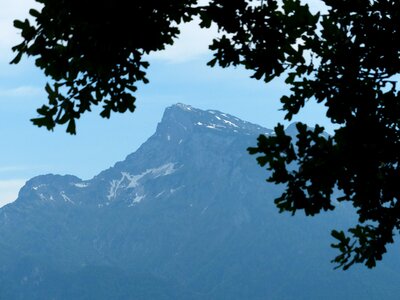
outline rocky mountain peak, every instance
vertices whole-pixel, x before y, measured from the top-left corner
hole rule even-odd
[[[240,119],[234,116],[215,110],[204,110],[198,109],[186,104],[179,103],[166,108],[162,120],[159,124],[157,130],[158,133],[166,135],[170,137],[178,135],[185,134],[200,130],[206,130],[216,132],[220,132],[237,134],[256,135],[264,133],[265,134],[270,134],[271,130],[262,127]]]

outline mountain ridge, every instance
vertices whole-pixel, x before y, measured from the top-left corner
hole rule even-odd
[[[74,194],[81,189],[87,188],[95,182],[104,181],[106,177],[114,176],[119,178],[112,179],[108,198],[112,198],[112,189],[115,189],[119,181],[131,181],[131,186],[135,176],[139,176],[141,180],[145,179],[153,173],[156,177],[157,169],[167,168],[171,168],[174,162],[165,162],[165,156],[171,155],[171,152],[181,152],[184,156],[185,148],[185,139],[192,139],[192,135],[207,133],[211,135],[230,135],[229,139],[231,143],[241,135],[245,135],[252,136],[252,140],[261,133],[270,134],[272,131],[255,124],[241,120],[231,115],[220,112],[216,110],[210,110],[204,111],[181,103],[179,103],[166,108],[161,121],[158,125],[156,132],[133,153],[127,155],[125,159],[116,163],[111,167],[103,171],[96,175],[91,179],[83,180],[73,175],[60,175],[54,174],[40,175],[29,180],[21,190],[21,196],[25,197],[29,192],[37,194],[37,197],[44,201],[46,197],[41,191],[44,187],[48,185],[47,181],[53,181],[54,185],[53,189],[64,184],[75,188]],[[167,154],[163,156],[158,153],[153,154],[155,157],[150,166],[145,167],[140,165],[141,157],[138,156],[148,155],[148,149],[146,148],[148,144],[159,144],[164,142],[163,149]],[[61,200],[72,203],[69,196],[64,196],[62,188],[58,192]],[[139,203],[140,195],[134,198],[135,203]],[[158,152],[157,147],[153,147],[153,151]],[[99,205],[110,205],[106,202]],[[245,153],[245,147],[242,152]]]
[[[258,135],[271,133],[264,128],[216,111],[203,111],[179,103],[167,109],[155,133],[138,149],[123,160],[89,180],[83,180],[71,175],[44,175],[31,179],[20,192],[17,201],[0,209],[0,288],[0,299],[240,299],[383,299],[396,299],[400,292],[394,267],[400,265],[398,258],[392,255],[385,256],[389,263],[381,263],[374,272],[366,271],[334,272],[330,260],[335,254],[330,247],[330,229],[348,225],[351,221],[350,214],[328,213],[311,218],[279,214],[272,201],[281,194],[283,188],[265,182],[267,174],[246,151],[247,147],[254,144]]]

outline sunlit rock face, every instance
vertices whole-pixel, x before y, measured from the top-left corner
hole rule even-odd
[[[329,246],[332,241],[329,234],[332,228],[345,228],[355,220],[352,212],[339,208],[337,212],[309,218],[279,214],[272,201],[281,194],[281,187],[266,183],[267,171],[257,166],[255,159],[246,152],[247,147],[255,145],[259,134],[273,134],[270,130],[218,111],[197,109],[182,103],[167,108],[154,134],[136,151],[92,179],[84,181],[74,176],[46,175],[33,178],[22,188],[16,201],[0,209],[0,299],[322,299],[397,299],[400,289],[397,268],[399,264],[395,249],[391,249],[383,264],[373,271],[357,269],[349,272],[334,271],[329,261],[336,255]]]

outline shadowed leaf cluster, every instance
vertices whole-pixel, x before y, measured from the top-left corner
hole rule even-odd
[[[118,1],[60,0],[62,1],[38,0],[43,6],[40,12],[32,9],[30,13],[36,23],[32,25],[28,20],[22,21],[16,20],[13,25],[22,31],[23,42],[12,48],[18,53],[12,63],[18,63],[23,54],[36,57],[36,64],[53,81],[45,87],[48,95],[48,104],[38,109],[39,117],[33,120],[34,124],[52,129],[58,124],[68,123],[67,129],[69,133],[75,134],[75,121],[84,113],[91,110],[92,105],[103,104],[102,117],[109,118],[111,112],[135,111],[135,98],[133,94],[136,90],[139,82],[148,83],[145,71],[149,64],[143,60],[143,55],[155,51],[164,49],[166,45],[173,44],[173,40],[179,33],[177,25],[183,21],[188,21],[192,18],[191,7],[196,0]]]

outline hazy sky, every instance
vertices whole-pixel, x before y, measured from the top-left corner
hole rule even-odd
[[[84,116],[77,124],[78,135],[74,136],[67,134],[64,127],[59,127],[53,132],[48,132],[44,129],[34,127],[28,120],[36,116],[36,108],[46,103],[46,95],[43,89],[47,79],[34,65],[33,58],[25,59],[17,66],[7,64],[14,57],[10,49],[20,40],[16,30],[12,26],[12,21],[17,18],[25,18],[29,9],[36,4],[31,0],[0,0],[0,177],[0,206],[16,199],[19,190],[27,180],[37,175],[51,173],[75,175],[84,179],[88,179],[134,152],[154,131],[166,107],[179,102],[203,109],[216,109],[269,128],[283,121],[283,113],[279,111],[280,105],[279,98],[287,89],[281,79],[267,84],[249,78],[250,73],[240,69],[230,69],[210,68],[205,65],[213,57],[208,50],[208,45],[216,29],[200,30],[195,22],[184,26],[181,37],[173,47],[149,57],[151,65],[148,74],[151,84],[141,87],[137,95],[137,110],[134,114],[112,115],[110,120],[101,119],[95,112]],[[318,123],[326,126],[329,132],[332,128],[324,117],[324,108],[310,103],[296,120],[301,120],[312,126]],[[322,7],[319,0],[308,0],[314,10]]]

